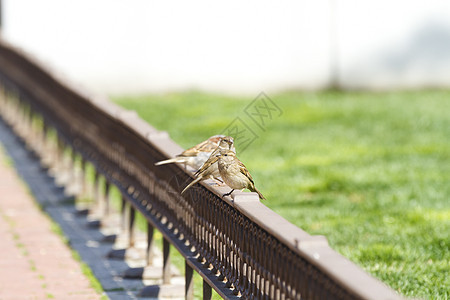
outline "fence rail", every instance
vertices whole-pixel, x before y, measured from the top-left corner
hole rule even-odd
[[[395,292],[331,249],[324,237],[310,235],[287,221],[262,204],[255,193],[233,193],[231,197],[220,198],[228,189],[211,186],[208,182],[199,184],[184,195],[180,195],[181,185],[191,179],[192,173],[178,165],[153,166],[155,162],[171,157],[183,150],[164,133],[157,130],[139,118],[135,112],[125,110],[105,99],[93,98],[57,78],[33,60],[5,42],[0,42],[0,114],[33,149],[51,163],[63,168],[62,159],[64,151],[71,151],[70,169],[74,169],[78,156],[82,161],[83,171],[87,161],[95,167],[96,209],[100,209],[100,216],[108,215],[109,189],[114,184],[122,194],[124,229],[129,236],[129,248],[134,246],[133,230],[136,212],[143,215],[148,224],[147,253],[149,257],[153,243],[153,233],[156,228],[163,234],[163,283],[170,283],[169,248],[173,245],[185,258],[185,295],[188,300],[193,298],[192,274],[194,269],[203,279],[203,299],[211,299],[211,287],[226,299],[401,299]],[[100,184],[100,177],[104,177],[105,185]],[[145,288],[140,295],[147,295]]]

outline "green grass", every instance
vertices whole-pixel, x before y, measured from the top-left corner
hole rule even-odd
[[[268,199],[265,204],[288,220],[310,233],[325,235],[333,248],[404,295],[429,299],[446,299],[450,298],[450,124],[450,91],[432,91],[378,93],[356,92],[291,92],[269,95],[283,111],[282,115],[271,120],[261,130],[244,114],[244,109],[251,101],[252,97],[233,97],[192,92],[134,97],[118,97],[113,100],[126,108],[136,110],[141,117],[160,130],[167,130],[176,142],[187,148],[212,135],[220,133],[238,116],[259,136],[244,152],[237,149],[238,155],[252,173],[257,187]]]

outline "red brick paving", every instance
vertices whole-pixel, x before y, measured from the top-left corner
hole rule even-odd
[[[60,236],[53,232],[49,218],[37,207],[34,200],[11,166],[7,165],[5,156],[0,148],[0,300],[21,299],[100,299],[101,297],[91,286],[86,276],[82,273],[80,264],[72,256],[71,250],[62,240]]]

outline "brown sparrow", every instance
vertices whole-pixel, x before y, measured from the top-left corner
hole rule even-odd
[[[256,192],[259,196],[260,199],[266,200],[262,194],[255,188],[254,182],[249,172],[243,163],[238,159],[233,151],[226,150],[222,150],[218,156],[218,162],[217,160],[220,175],[223,180],[232,190],[228,193],[223,195],[223,197],[229,195],[236,189],[242,190],[246,188],[253,192]]]
[[[191,182],[187,187],[183,189],[182,194],[193,185],[198,182],[208,179],[215,179],[221,182],[224,182],[218,178],[220,174],[217,163],[218,159],[219,152],[226,150],[231,151],[235,153],[234,140],[231,136],[226,136],[221,139],[218,146],[212,153],[209,157],[207,161],[202,165],[200,169],[198,169],[194,175],[197,178]]]
[[[170,163],[182,163],[191,167],[197,170],[205,163],[210,156],[213,151],[217,148],[221,139],[226,136],[222,135],[214,135],[209,138],[201,143],[195,146],[184,151],[180,154],[173,158],[165,160],[155,163],[156,167],[157,166]]]

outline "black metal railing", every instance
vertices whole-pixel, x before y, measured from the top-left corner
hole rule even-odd
[[[72,173],[76,171],[76,162],[81,159],[81,169],[84,173],[87,161],[95,167],[95,204],[90,208],[97,210],[100,220],[109,216],[109,189],[113,186],[118,188],[122,197],[122,208],[123,230],[128,237],[128,248],[134,247],[134,222],[137,212],[147,220],[147,265],[152,266],[153,231],[157,229],[164,235],[162,283],[171,283],[169,247],[174,246],[185,259],[185,297],[190,300],[193,296],[193,270],[200,274],[204,282],[203,299],[211,299],[211,286],[224,298],[263,299],[401,299],[395,292],[331,249],[324,237],[310,235],[287,221],[262,204],[255,193],[235,193],[222,199],[221,195],[229,189],[211,186],[208,182],[199,184],[184,195],[180,194],[181,184],[191,179],[193,173],[176,164],[154,167],[155,162],[171,157],[183,150],[165,134],[155,129],[138,117],[136,113],[125,110],[107,100],[92,98],[56,78],[33,60],[2,41],[0,45],[0,114],[28,144],[33,149],[43,158],[43,162]],[[143,296],[152,294],[150,287],[140,292]],[[70,161],[64,160],[64,151],[70,151]],[[84,187],[87,180],[82,180]]]

